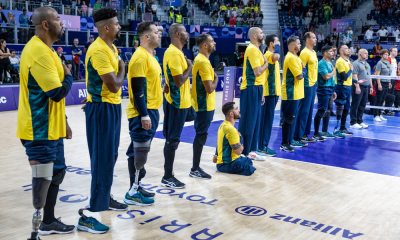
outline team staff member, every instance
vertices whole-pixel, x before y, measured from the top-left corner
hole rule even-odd
[[[149,193],[139,186],[139,181],[145,176],[146,172],[144,166],[147,161],[148,153],[150,149],[151,142],[156,132],[159,121],[159,115],[158,108],[160,108],[163,102],[162,89],[161,80],[162,82],[162,72],[161,68],[153,54],[155,48],[159,47],[161,41],[161,37],[156,26],[153,22],[143,22],[138,25],[137,30],[141,45],[135,52],[130,60],[128,73],[129,103],[126,110],[129,123],[129,130],[131,142],[127,151],[130,180],[130,190],[126,193],[124,203],[142,206],[148,206],[154,204],[154,193]]]
[[[293,152],[294,151],[292,147],[302,147],[298,143],[294,143],[293,136],[295,131],[296,121],[296,117],[298,110],[300,100],[304,98],[304,78],[303,69],[304,67],[300,59],[297,54],[300,50],[301,46],[299,38],[296,36],[292,36],[288,38],[288,47],[289,51],[285,57],[283,72],[282,95],[282,110],[284,113],[284,118],[282,126],[282,142],[280,148],[281,150],[289,152]]]
[[[86,217],[83,213],[84,210],[88,210],[92,212],[99,212],[111,209],[120,211],[125,210],[129,207],[111,198],[111,188],[113,180],[114,167],[118,156],[118,152],[121,124],[121,86],[123,82],[125,73],[125,66],[123,60],[119,60],[117,48],[113,45],[113,41],[120,37],[120,27],[115,9],[109,8],[102,8],[93,14],[94,21],[98,30],[99,36],[90,46],[87,52],[85,61],[86,71],[86,83],[88,91],[87,103],[85,107],[86,123],[86,130],[89,152],[91,163],[91,172],[92,176],[91,189],[90,208],[79,210],[80,217],[77,228],[82,231],[86,231],[92,233],[104,233],[108,231],[109,227],[102,224],[92,217]]]
[[[41,7],[34,10],[32,21],[35,28],[35,34],[22,50],[20,69],[21,78],[17,130],[17,136],[25,148],[32,171],[32,194],[35,211],[32,221],[33,229],[29,240],[36,240],[38,233],[45,235],[55,232],[62,233],[70,233],[75,230],[75,225],[66,225],[55,218],[54,213],[59,187],[63,180],[66,172],[63,138],[72,139],[72,132],[68,125],[65,114],[65,99],[71,88],[73,80],[69,69],[61,61],[57,53],[52,47],[55,42],[61,39],[63,32],[63,23],[55,10],[48,7]],[[44,208],[43,223],[40,212]]]
[[[280,43],[278,37],[273,34],[271,35],[267,35],[265,39],[266,46],[268,46],[268,49],[264,55],[264,57],[268,62],[268,68],[266,69],[265,76],[266,78],[263,89],[264,104],[261,108],[261,116],[260,131],[258,143],[259,149],[257,151],[268,156],[275,156],[276,152],[268,147],[269,142],[271,134],[274,117],[275,108],[279,98],[281,94],[281,85],[279,61],[280,55]]]
[[[307,142],[315,142],[315,140],[308,137],[310,133],[313,111],[315,97],[316,91],[316,84],[318,77],[318,59],[316,53],[313,49],[316,45],[317,41],[315,34],[308,31],[304,36],[304,40],[307,46],[302,50],[300,54],[300,58],[302,62],[306,69],[304,79],[304,98],[300,101],[299,106],[298,119],[296,120],[296,124],[294,142],[296,144],[307,146]]]
[[[263,92],[263,86],[265,82],[265,71],[268,66],[268,62],[262,54],[259,48],[262,42],[264,35],[261,29],[257,27],[254,27],[249,30],[248,34],[250,39],[250,43],[245,52],[243,72],[243,80],[241,84],[240,107],[243,117],[241,121],[239,121],[239,131],[242,135],[244,140],[244,147],[243,154],[254,160],[266,160],[266,158],[257,154],[256,155],[258,137],[260,128],[261,107],[264,103]]]
[[[169,34],[171,39],[171,44],[164,54],[163,65],[165,79],[168,90],[165,96],[166,99],[164,115],[163,134],[166,139],[164,150],[164,156],[165,160],[164,169],[164,175],[161,181],[161,185],[165,187],[178,188],[185,188],[186,185],[174,177],[173,172],[173,166],[175,157],[175,153],[180,143],[180,138],[186,118],[190,112],[191,103],[189,74],[192,70],[192,62],[186,58],[182,50],[183,46],[189,41],[189,33],[186,32],[186,28],[181,24],[172,24],[169,30]]]
[[[196,44],[199,48],[199,53],[195,59],[193,65],[192,76],[192,86],[191,99],[193,107],[196,112],[196,118],[194,123],[194,127],[196,131],[196,135],[193,142],[193,165],[191,170],[189,176],[202,179],[211,179],[211,176],[205,172],[200,167],[200,162],[202,151],[207,139],[209,128],[215,112],[215,90],[218,85],[218,77],[214,71],[209,60],[209,56],[216,50],[216,44],[212,36],[208,34],[200,34],[196,40]]]

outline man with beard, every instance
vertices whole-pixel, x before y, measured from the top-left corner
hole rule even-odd
[[[186,118],[190,112],[191,104],[189,76],[192,70],[192,63],[183,53],[182,49],[189,39],[189,33],[186,32],[186,28],[181,24],[172,24],[169,30],[169,34],[171,39],[171,44],[164,54],[163,65],[166,87],[169,89],[165,95],[166,101],[164,115],[163,134],[166,139],[164,150],[164,156],[165,160],[164,169],[164,175],[161,181],[161,185],[165,187],[176,188],[185,188],[186,185],[174,177],[173,172],[173,166],[175,157],[175,153],[180,143],[180,138]]]
[[[284,114],[284,118],[282,126],[282,141],[280,149],[287,152],[295,152],[291,146],[292,139],[295,132],[296,120],[296,116],[298,111],[300,100],[304,98],[304,85],[303,78],[304,74],[303,69],[305,70],[301,60],[297,55],[300,50],[301,46],[299,38],[296,36],[292,36],[287,39],[289,52],[287,54],[285,58],[283,70],[282,95],[282,106],[281,108]]]
[[[241,84],[240,107],[244,117],[239,122],[239,131],[243,137],[243,153],[247,158],[247,156],[253,160],[266,160],[266,157],[256,154],[257,147],[257,143],[259,135],[261,112],[261,107],[264,103],[263,90],[263,86],[265,82],[265,71],[268,66],[268,62],[261,52],[259,48],[262,42],[264,35],[261,29],[257,27],[254,27],[249,30],[248,35],[250,39],[250,43],[246,49],[244,59],[243,76],[243,80]]]
[[[99,37],[91,45],[87,52],[85,63],[86,69],[86,81],[88,93],[87,101],[85,109],[86,121],[86,132],[91,164],[91,172],[92,176],[90,206],[79,210],[80,217],[77,228],[80,230],[92,233],[104,233],[108,231],[109,227],[102,224],[92,217],[88,217],[83,214],[84,209],[93,212],[98,212],[110,210],[122,211],[128,209],[127,205],[120,203],[113,199],[110,193],[113,180],[114,167],[118,156],[121,122],[121,86],[123,82],[125,73],[125,66],[123,60],[119,60],[117,48],[113,45],[113,41],[119,38],[121,28],[118,21],[115,9],[109,8],[102,8],[93,14],[93,18],[99,33]]]
[[[313,49],[317,42],[317,40],[314,33],[308,31],[304,36],[304,40],[307,46],[302,50],[300,54],[300,58],[302,62],[305,67],[304,84],[304,98],[300,100],[299,107],[298,118],[296,121],[295,133],[294,138],[291,144],[294,147],[303,147],[308,145],[307,142],[315,142],[315,139],[309,138],[308,135],[310,134],[312,119],[313,110],[316,91],[316,84],[318,76],[318,59],[316,53]]]
[[[129,130],[131,142],[127,151],[130,180],[130,190],[126,193],[124,203],[142,206],[148,206],[154,203],[153,198],[156,194],[147,192],[139,185],[139,181],[145,176],[146,172],[144,166],[147,161],[148,153],[150,149],[151,142],[156,132],[159,121],[159,115],[158,108],[163,104],[162,85],[162,69],[153,55],[154,49],[158,47],[161,41],[161,37],[156,26],[153,22],[143,22],[138,25],[137,30],[141,45],[135,52],[130,60],[128,73],[129,103],[126,110],[129,123]]]
[[[42,7],[35,10],[32,18],[35,29],[35,36],[26,44],[21,55],[20,72],[21,76],[17,131],[17,136],[26,150],[32,171],[32,189],[33,205],[36,211],[33,215],[32,224],[33,230],[29,240],[36,240],[38,233],[45,235],[54,233],[63,234],[71,233],[75,230],[75,225],[66,225],[54,217],[54,210],[60,185],[63,181],[67,168],[65,164],[63,138],[72,139],[72,132],[65,117],[65,99],[71,88],[73,80],[70,70],[62,63],[57,53],[52,47],[55,42],[61,39],[63,32],[63,23],[55,10],[47,7]],[[43,223],[42,221],[40,211],[44,208]]]
[[[192,79],[192,91],[191,96],[192,104],[196,113],[196,118],[194,123],[194,127],[196,131],[196,135],[193,142],[193,165],[191,170],[189,176],[201,179],[211,179],[211,176],[203,171],[200,167],[200,161],[203,148],[206,142],[210,125],[214,115],[216,102],[215,101],[215,90],[218,85],[218,77],[214,71],[209,60],[209,56],[216,50],[216,44],[212,36],[208,34],[201,34],[196,38],[196,43],[199,48],[199,53],[195,59],[193,64]]]
[[[228,102],[223,105],[222,111],[225,116],[225,120],[220,126],[218,132],[218,143],[216,151],[216,166],[217,170],[221,172],[249,176],[253,174],[256,169],[253,166],[252,160],[249,158],[241,155],[244,149],[242,142],[241,136],[234,126],[237,119],[241,118],[240,110],[238,108],[235,104],[235,102]]]

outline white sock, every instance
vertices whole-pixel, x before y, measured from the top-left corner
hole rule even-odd
[[[137,193],[137,190],[139,186],[134,183],[133,184],[130,190],[129,191],[129,195],[132,196]]]

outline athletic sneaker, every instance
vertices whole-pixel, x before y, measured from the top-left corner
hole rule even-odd
[[[173,176],[172,177],[168,179],[162,178],[161,185],[164,187],[168,187],[178,189],[185,188],[186,186],[185,184],[181,182]]]
[[[325,140],[319,133],[313,136],[313,138],[314,140],[320,142],[324,142]]]
[[[292,141],[290,145],[292,146],[290,147],[303,147],[303,144],[302,144],[298,142],[293,139],[292,140]]]
[[[258,149],[257,152],[261,154],[258,155],[270,156],[271,156],[271,157],[276,155],[277,153],[277,152],[268,148],[268,146],[264,146],[264,148],[262,149]]]
[[[306,135],[303,135],[302,141],[305,142],[307,142],[312,143],[316,141],[315,139],[310,138]]]
[[[113,198],[112,194],[110,197],[109,210],[120,211],[124,211],[128,209],[129,208],[128,205],[121,203],[120,203],[114,199]]]
[[[382,121],[385,121],[388,120],[381,115],[379,116]]]
[[[137,191],[141,193],[144,197],[149,198],[153,198],[155,197],[155,193],[151,193],[145,190],[140,186],[139,186]]]
[[[370,126],[364,123],[360,123],[362,124],[358,124],[364,129],[365,129],[369,127]]]
[[[375,116],[373,120],[379,122],[383,121],[382,120],[379,116]]]
[[[335,129],[335,132],[334,130],[333,135],[337,138],[344,139],[345,137],[346,136],[339,131],[340,130]]]
[[[326,139],[333,138],[335,138],[335,136],[328,132],[324,132],[326,133],[321,133],[321,136]]]
[[[198,169],[194,171],[190,171],[189,177],[190,176],[195,178],[204,179],[211,179],[211,175],[210,175],[205,172],[199,167]]]
[[[81,217],[78,222],[77,229],[82,231],[86,231],[95,234],[101,234],[106,233],[109,229],[109,227],[101,223],[96,219],[92,217],[87,217],[86,220],[83,220],[82,217]]]
[[[362,125],[361,127],[358,123],[356,123],[352,125],[351,124],[350,128],[357,129],[362,129]]]
[[[248,156],[246,156],[253,160],[264,161],[267,159],[263,156],[259,155],[254,152],[250,152]]]
[[[145,206],[149,206],[153,204],[154,202],[154,200],[150,198],[147,198],[141,194],[138,190],[137,193],[132,196],[128,194],[130,193],[128,192],[126,193],[124,201],[127,204],[132,205]]]
[[[293,148],[288,144],[281,144],[280,149],[287,152],[294,152]]]
[[[353,133],[348,131],[347,128],[342,129],[338,130],[343,134],[347,136],[352,136],[353,134]]]
[[[301,147],[305,147],[308,146],[308,143],[301,139],[297,140],[296,141],[304,146]]]
[[[41,222],[39,229],[39,234],[41,235],[60,234],[67,234],[72,233],[75,229],[75,225],[67,225],[61,222],[61,218],[58,218],[50,224],[46,224],[43,222]]]

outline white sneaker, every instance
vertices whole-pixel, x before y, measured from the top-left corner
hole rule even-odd
[[[373,120],[379,122],[383,121],[382,120],[379,116],[375,116]]]
[[[381,115],[379,116],[382,121],[385,121],[388,120]]]
[[[357,123],[352,125],[351,124],[350,128],[357,129],[362,129],[362,126],[361,126]]]
[[[248,156],[249,158],[253,160],[264,161],[266,160],[266,157],[259,155],[254,152],[250,152]]]
[[[360,126],[364,129],[368,128],[370,126],[364,123],[361,123]]]

